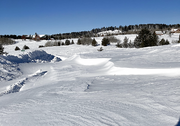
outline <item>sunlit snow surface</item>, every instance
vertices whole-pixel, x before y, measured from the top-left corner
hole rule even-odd
[[[72,126],[173,126],[177,124],[180,114],[180,48],[179,44],[139,49],[117,49],[114,44],[104,47],[102,52],[97,51],[100,47],[85,46],[75,45],[55,47],[38,48],[39,45],[43,45],[46,41],[37,42],[21,41],[19,40],[17,44],[13,45],[5,46],[5,51],[17,58],[0,57],[0,75],[2,78],[0,82],[0,125],[4,126],[47,125]],[[24,44],[28,45],[31,49],[24,52],[14,50],[15,46],[23,47]],[[178,39],[178,36],[172,36],[172,38],[168,38],[168,35],[163,37],[171,39]],[[132,39],[137,35],[127,35]],[[95,39],[100,43],[102,37]],[[28,58],[22,62],[23,56]],[[124,38],[124,36],[117,36],[120,38]],[[74,39],[75,43],[78,40]]]

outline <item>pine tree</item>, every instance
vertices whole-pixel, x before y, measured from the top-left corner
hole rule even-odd
[[[164,38],[163,37],[159,43],[159,45],[165,45],[165,41],[166,42]]]
[[[133,48],[134,46],[132,42],[131,43],[131,39],[128,45],[130,47],[128,48]]]
[[[149,46],[157,46],[158,42],[158,37],[155,32],[153,32],[152,37],[151,45]]]
[[[128,48],[128,39],[125,35],[125,37],[123,41],[123,46],[124,48]]]
[[[74,41],[72,40],[71,44],[74,44]]]
[[[26,49],[30,49],[28,46],[24,45],[23,49],[26,50]]]
[[[65,43],[65,45],[70,45],[70,40],[66,40]]]
[[[80,45],[82,44],[80,39],[78,39],[77,44]]]
[[[61,46],[61,42],[59,40],[58,45],[59,46]]]
[[[167,38],[166,40],[165,45],[169,45],[170,43]]]
[[[119,41],[116,45],[116,47],[121,48],[123,47],[121,43]]]
[[[141,47],[148,47],[149,45],[149,43],[150,41],[149,42],[151,34],[150,31],[147,29],[142,29],[139,34],[139,36],[141,43]]]
[[[164,38],[160,40],[162,41],[159,42],[159,45],[169,45],[170,44],[168,40],[165,40]]]
[[[141,43],[139,37],[137,35],[136,38],[134,40],[134,47],[136,48],[140,48]]]
[[[158,38],[158,37],[155,33],[154,31],[153,35],[148,29],[142,29],[136,38],[135,37],[134,43],[135,47],[139,48],[140,47],[156,46],[157,46]]]
[[[15,51],[19,50],[21,49],[17,46],[16,45]]]
[[[65,45],[64,41],[63,43],[62,41],[61,45]]]
[[[102,41],[102,45],[105,46],[110,45],[109,39],[107,38],[103,38]]]
[[[92,46],[97,46],[97,42],[94,38],[92,41]]]
[[[4,54],[4,46],[3,48],[2,44],[0,44],[0,55]]]

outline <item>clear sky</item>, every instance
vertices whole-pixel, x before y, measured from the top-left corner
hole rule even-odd
[[[97,28],[113,26],[120,26],[140,24],[156,23],[175,24],[180,24],[180,0],[0,0],[0,35],[11,34],[21,35],[26,34],[33,34],[36,32],[39,34],[55,34],[60,33],[75,32],[92,30],[93,28]]]

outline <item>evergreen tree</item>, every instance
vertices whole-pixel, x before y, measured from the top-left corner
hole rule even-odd
[[[110,45],[109,39],[107,38],[103,38],[102,41],[102,45],[105,46]]]
[[[61,46],[61,42],[59,40],[58,45],[59,46]]]
[[[153,32],[151,44],[150,46],[157,46],[158,42],[158,37],[155,32]]]
[[[141,43],[141,47],[148,47],[149,45],[150,40],[149,42],[149,40],[151,35],[150,31],[147,29],[142,29],[139,34],[139,38]]]
[[[116,44],[116,47],[121,48],[123,48],[122,44],[119,42]]]
[[[74,41],[72,40],[71,44],[74,44]]]
[[[131,39],[128,45],[130,47],[128,48],[133,48],[134,46],[132,42],[131,43]]]
[[[165,40],[164,38],[160,40],[162,41],[159,42],[159,45],[166,45],[170,44],[168,40]]]
[[[80,39],[78,39],[77,44],[80,45],[82,44]]]
[[[94,38],[92,41],[92,46],[97,46],[97,42]]]
[[[65,43],[65,45],[70,45],[70,40],[66,40]]]
[[[62,41],[61,45],[65,45],[64,41],[63,43]]]
[[[15,51],[19,50],[21,49],[17,46],[16,45]]]
[[[136,38],[134,40],[134,47],[136,48],[140,48],[141,44],[141,43],[138,36],[136,36]]]
[[[169,45],[170,43],[167,38],[166,40],[165,45]]]
[[[126,48],[128,48],[128,38],[125,36],[123,43],[123,47]]]
[[[135,47],[139,48],[140,47],[156,46],[157,46],[158,38],[156,34],[155,35],[155,31],[153,34],[147,29],[142,29],[136,38],[135,37],[134,43]]]
[[[160,40],[162,41],[159,42],[159,45],[164,45],[165,43],[165,39],[164,38]]]
[[[81,44],[84,45],[92,45],[92,41],[91,37],[86,37],[79,39],[81,40]]]
[[[3,48],[2,44],[0,44],[0,55],[4,54],[4,46]]]
[[[24,45],[23,49],[26,50],[26,49],[30,49],[28,46]]]

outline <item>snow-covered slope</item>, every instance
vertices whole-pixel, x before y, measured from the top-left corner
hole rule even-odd
[[[107,31],[105,31],[97,33],[99,35],[114,35],[122,33],[122,31],[118,30],[113,30],[115,31],[109,30]]]
[[[112,45],[104,47],[102,52],[97,52],[98,47],[75,45],[55,47],[38,48],[39,45],[43,45],[45,41],[38,42],[30,41],[23,42],[19,40],[15,45],[5,46],[5,50],[10,56],[0,56],[0,63],[1,67],[0,70],[2,78],[0,82],[0,124],[10,126],[39,125],[84,126],[170,126],[174,126],[178,122],[180,111],[180,87],[179,83],[180,71],[180,45],[176,44],[167,46],[151,47],[139,49],[120,49]],[[18,51],[14,51],[15,46],[23,47],[24,43],[31,48],[24,52]],[[95,39],[100,43],[102,37]],[[132,40],[135,35],[129,35]],[[120,35],[116,38],[125,38]],[[75,43],[78,40],[74,39]]]

